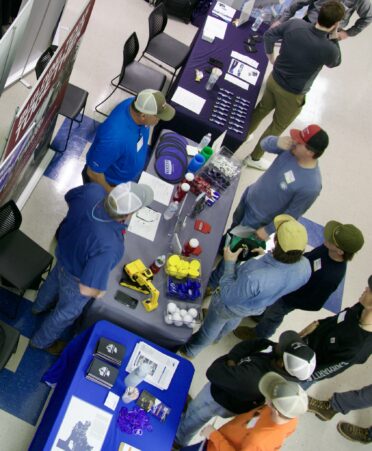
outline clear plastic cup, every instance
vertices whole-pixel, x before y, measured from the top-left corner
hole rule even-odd
[[[214,67],[212,70],[208,80],[205,87],[208,91],[212,90],[219,78],[222,74],[222,70],[218,68]]]

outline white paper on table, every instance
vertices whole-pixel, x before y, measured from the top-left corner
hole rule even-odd
[[[187,145],[186,148],[187,154],[188,156],[192,156],[192,157],[196,155],[199,151],[198,147],[190,145]]]
[[[53,444],[52,451],[59,451],[62,449],[73,449],[73,445],[82,449],[92,449],[92,451],[97,451],[101,450],[112,418],[111,414],[97,407],[74,396],[72,396],[65,414]]]
[[[151,368],[150,373],[146,376],[145,381],[150,384],[162,390],[167,390],[180,361],[167,355],[148,345],[144,342],[138,342],[133,351],[125,371],[130,373],[136,368],[143,363],[149,364]]]
[[[228,22],[231,22],[235,14],[236,10],[230,6],[229,6],[222,2],[218,1],[217,1],[215,6],[212,11],[212,13],[220,17],[224,20]]]
[[[142,172],[141,176],[138,183],[142,183],[147,185],[151,187],[154,193],[154,200],[164,205],[168,206],[170,202],[173,192],[174,186],[170,184],[147,172]]]
[[[259,64],[257,61],[247,56],[235,51],[232,51],[231,53],[231,57],[235,58],[255,68],[257,68]]]
[[[150,241],[154,241],[157,231],[161,217],[161,213],[155,211],[147,207],[145,207],[134,213],[131,219],[128,227],[128,231],[139,236],[144,238]]]
[[[110,391],[108,394],[104,403],[104,405],[114,411],[116,409],[119,399],[120,399],[118,395]]]
[[[195,94],[181,87],[177,87],[177,88],[171,100],[176,103],[192,111],[197,114],[200,114],[201,111],[206,101],[206,100]]]
[[[227,23],[222,20],[215,18],[211,16],[208,16],[203,30],[203,34],[205,34],[213,36],[219,38],[223,40],[224,39],[227,27]]]
[[[255,69],[244,63],[234,58],[232,58],[229,66],[228,73],[250,84],[255,85],[259,76],[260,72],[256,69]]]
[[[250,89],[249,88],[249,84],[238,78],[231,75],[227,73],[224,78],[225,80],[230,82],[246,90]]]

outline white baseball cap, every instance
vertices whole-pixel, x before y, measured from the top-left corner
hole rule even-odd
[[[154,199],[154,194],[152,188],[145,184],[138,184],[134,182],[127,182],[116,186],[107,196],[107,204],[111,211],[116,215],[127,215],[151,204]]]

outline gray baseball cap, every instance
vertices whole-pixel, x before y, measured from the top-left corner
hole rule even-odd
[[[170,121],[175,115],[175,109],[167,103],[164,95],[162,92],[151,89],[147,89],[138,93],[138,94],[134,102],[135,108],[142,113],[145,114],[158,117],[161,120],[166,121]]]
[[[288,418],[293,418],[306,412],[308,407],[308,398],[306,392],[296,383],[287,380],[275,372],[268,372],[259,380],[259,390],[272,404],[279,413]]]

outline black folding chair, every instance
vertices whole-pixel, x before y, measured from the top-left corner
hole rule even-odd
[[[103,101],[96,105],[95,110],[99,113],[107,117],[108,116],[97,108],[108,100],[118,88],[128,92],[132,94],[136,94],[145,89],[152,89],[161,91],[165,83],[166,78],[165,75],[135,60],[139,50],[139,42],[136,34],[134,31],[124,44],[123,53],[123,59],[121,71],[110,83],[116,88]]]
[[[3,286],[12,288],[17,290],[22,297],[26,289],[38,290],[40,284],[43,279],[43,275],[49,273],[54,257],[21,231],[19,230],[22,220],[22,215],[14,201],[10,200],[0,208],[0,279]],[[18,305],[16,306],[14,317],[16,316]]]
[[[143,56],[172,74],[171,85],[177,71],[184,63],[189,53],[190,48],[186,45],[174,38],[164,32],[167,24],[167,15],[165,6],[162,2],[152,11],[149,17],[149,38],[145,49],[142,54],[140,60]],[[172,68],[171,71],[153,59],[158,60]]]
[[[51,147],[54,151],[62,153],[66,150],[70,136],[73,122],[76,122],[80,125],[84,118],[85,109],[88,96],[88,92],[75,85],[68,83],[62,103],[58,113],[70,120],[70,124],[67,136],[63,150],[58,149]],[[52,57],[58,46],[50,46],[40,57],[36,65],[35,70],[37,79],[39,78]]]

